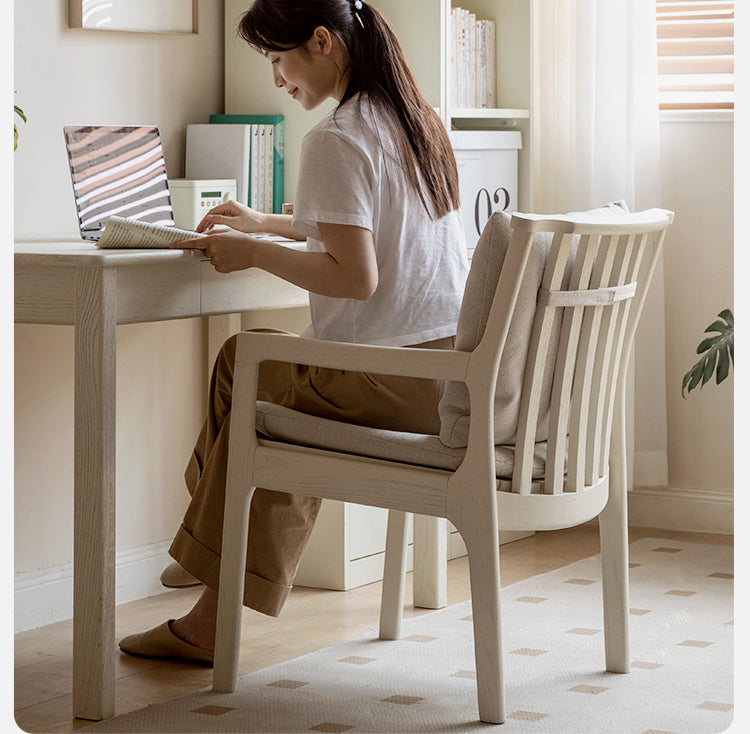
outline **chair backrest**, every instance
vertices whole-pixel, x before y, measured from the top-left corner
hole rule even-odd
[[[619,203],[593,212],[554,217],[496,214],[489,221],[475,252],[459,323],[455,348],[472,352],[500,352],[485,380],[495,384],[494,407],[495,444],[515,444],[517,454],[511,490],[523,494],[534,492],[553,494],[582,490],[607,474],[610,434],[617,392],[621,387],[637,322],[672,213],[657,209],[629,215]],[[441,440],[449,446],[467,445],[470,412],[466,387],[450,382],[441,401]],[[526,262],[509,328],[501,302],[508,303],[506,290],[515,283],[506,271],[510,267],[523,267]],[[531,482],[535,444],[547,440],[545,482]]]

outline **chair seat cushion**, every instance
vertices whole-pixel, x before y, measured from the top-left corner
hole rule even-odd
[[[454,470],[459,467],[465,455],[466,448],[451,448],[444,445],[438,436],[378,429],[322,418],[260,400],[257,404],[256,429],[261,436],[272,439],[294,444],[439,469]],[[514,450],[512,446],[495,446],[495,459],[496,473],[499,478],[511,478],[514,464]],[[533,476],[538,479],[544,475],[546,447],[546,442],[537,444],[534,460]]]

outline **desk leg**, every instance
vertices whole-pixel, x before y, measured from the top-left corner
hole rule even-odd
[[[204,317],[207,330],[207,361],[208,375],[210,379],[217,354],[227,339],[242,330],[241,314],[231,314],[217,315]]]
[[[114,716],[115,608],[115,409],[116,373],[116,270],[109,268],[81,268],[76,278],[74,435],[75,439],[74,486],[74,620],[73,643],[73,715],[78,718],[98,720]]]

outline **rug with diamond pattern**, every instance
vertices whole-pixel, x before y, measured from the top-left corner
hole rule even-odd
[[[311,732],[344,733],[473,732],[483,730],[569,734],[706,734],[726,730],[733,718],[733,548],[648,538],[631,544],[631,674],[621,675],[603,672],[603,631],[599,555],[510,586],[502,590],[507,720],[502,729],[478,722],[470,601],[405,621],[403,637],[398,641],[379,641],[375,630],[354,640],[332,646],[291,661],[243,676],[236,694],[217,694],[207,689],[84,728],[88,732]]]

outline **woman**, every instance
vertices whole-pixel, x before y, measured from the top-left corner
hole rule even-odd
[[[445,128],[418,89],[395,35],[379,12],[360,0],[256,0],[240,21],[239,34],[270,61],[276,86],[285,90],[306,109],[314,109],[330,97],[339,103],[333,114],[312,129],[303,140],[294,216],[261,214],[233,201],[211,210],[197,227],[208,237],[179,243],[177,247],[202,249],[219,273],[257,266],[310,291],[312,325],[303,337],[383,345],[451,348],[466,275],[466,256],[459,207],[456,164]],[[169,552],[184,570],[206,584],[203,594],[187,615],[121,641],[121,649],[132,654],[210,662],[213,656],[235,337],[220,350],[212,377],[209,414],[185,474],[192,501]],[[442,385],[434,381],[346,372],[279,363],[263,363],[259,379],[259,398],[317,415],[389,429],[429,433],[439,432],[438,404]],[[278,615],[286,599],[319,508],[320,500],[257,489],[252,500],[244,604],[268,615]],[[252,232],[269,232],[308,241],[306,253],[252,237]],[[229,225],[230,230],[212,233],[213,225]]]

